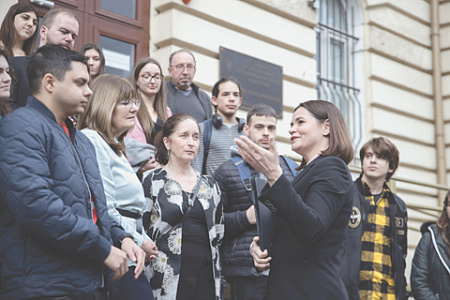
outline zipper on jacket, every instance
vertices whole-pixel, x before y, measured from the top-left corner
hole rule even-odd
[[[83,167],[81,163],[81,159],[80,159],[77,151],[72,142],[70,142],[72,149],[73,150],[75,159],[81,171],[82,178],[85,185],[85,192],[90,209],[87,209],[88,216],[93,220],[92,211],[92,205],[91,201],[92,195],[90,190],[89,185],[85,176]],[[100,275],[99,273],[100,279],[100,288],[102,288],[105,286],[104,275],[102,270],[102,266],[100,266]]]
[[[434,247],[439,259],[449,274],[450,274],[450,269],[448,265],[446,263],[438,248],[438,245],[436,240],[435,237],[433,230],[429,227],[428,226],[428,230],[431,232],[431,236]]]
[[[87,213],[90,218],[93,219],[92,213],[92,205],[91,201],[92,195],[90,191],[89,185],[87,182],[87,180],[84,173],[84,170],[81,164],[81,161],[75,147],[74,146],[72,142],[71,141],[71,146],[74,153],[75,160],[76,160],[78,165],[80,168],[83,181],[85,185],[85,194],[87,197],[87,199],[89,206],[91,209],[88,209]]]

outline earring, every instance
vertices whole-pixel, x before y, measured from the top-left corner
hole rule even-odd
[[[168,161],[170,157],[170,150],[168,150],[167,153],[166,157],[167,159]]]

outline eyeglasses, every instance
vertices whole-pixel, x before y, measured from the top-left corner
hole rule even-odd
[[[137,76],[141,78],[145,81],[152,81],[150,80],[155,79],[155,81],[161,81],[164,76],[160,74],[151,75],[149,74],[144,74]]]
[[[130,100],[132,99],[126,99],[119,101],[119,103],[129,108],[130,106],[131,108],[131,104],[133,104],[138,108],[139,108],[141,103],[140,99]]]
[[[186,65],[180,64],[173,66],[170,67],[174,68],[179,72],[183,71],[186,68],[188,72],[191,72],[196,68],[195,65],[191,64]]]

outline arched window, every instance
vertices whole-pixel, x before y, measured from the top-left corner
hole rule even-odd
[[[358,96],[361,94],[362,84],[361,31],[362,23],[361,12],[356,0],[316,0],[315,4],[318,9],[318,16],[319,20],[316,28],[317,38],[317,52],[316,56],[317,66],[317,88],[319,99],[327,100],[333,103],[340,109],[343,114],[350,132],[355,150],[358,151],[363,140],[363,128],[362,106]]]

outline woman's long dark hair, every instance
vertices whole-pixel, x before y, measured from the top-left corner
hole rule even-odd
[[[34,12],[37,18],[39,16],[35,8],[31,4],[22,2],[12,5],[5,16],[0,29],[0,38],[7,52],[7,56],[12,57],[14,56],[13,52],[13,48],[16,42],[16,36],[17,32],[14,25],[14,20],[16,15],[27,12]],[[35,49],[37,44],[37,38],[39,29],[37,25],[34,33],[31,37],[24,41],[23,48],[26,55],[30,55]]]
[[[99,45],[92,43],[88,43],[84,45],[83,45],[79,52],[84,55],[87,50],[91,50],[91,49],[95,50],[99,53],[100,63],[99,72],[94,76],[96,77],[90,79],[93,80],[99,76],[105,74],[105,58],[102,49]]]

